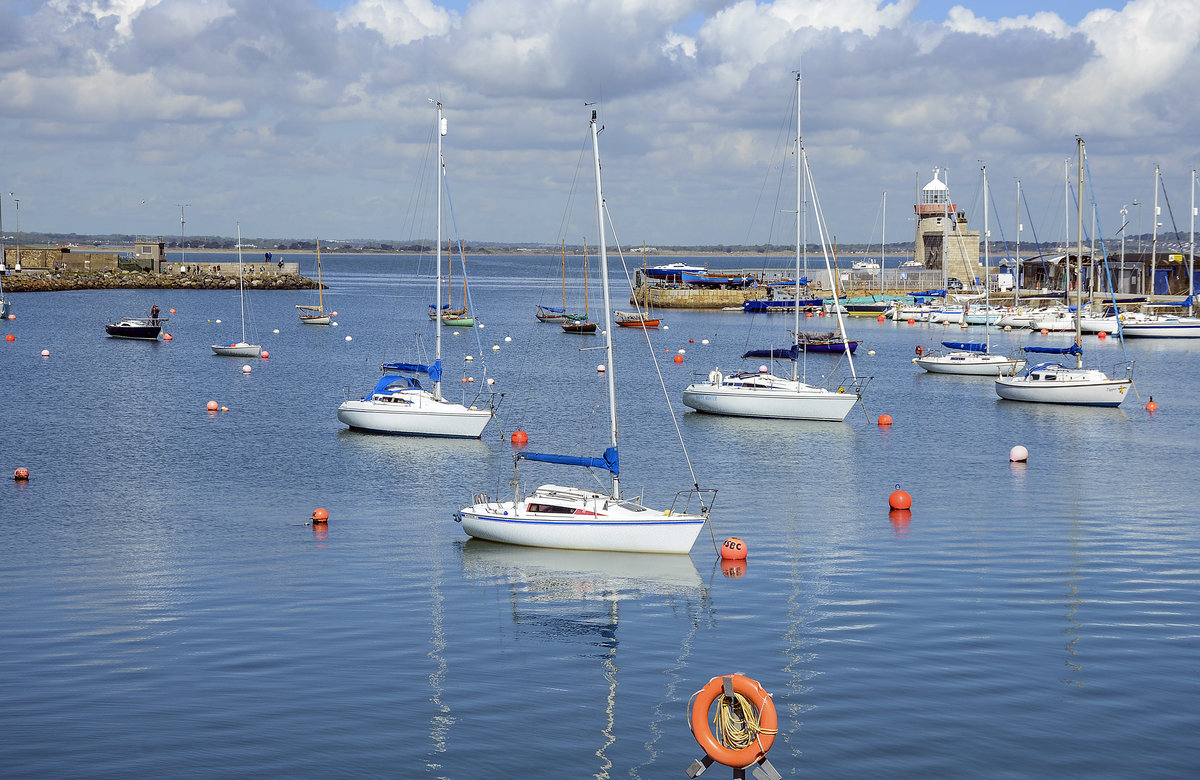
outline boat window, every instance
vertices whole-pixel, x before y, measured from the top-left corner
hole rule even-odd
[[[569,514],[573,511],[571,508],[548,504],[527,503],[527,510],[531,512],[548,513],[554,513]]]

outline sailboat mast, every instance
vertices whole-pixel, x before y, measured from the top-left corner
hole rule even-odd
[[[590,298],[588,264],[588,259],[586,241],[586,237],[583,238],[583,266],[585,297],[585,321],[589,318],[590,312],[590,308],[589,304]]]
[[[797,103],[797,125],[796,144],[797,178],[796,190],[797,206],[795,275],[794,326],[793,331],[795,338],[799,340],[800,310],[800,293],[802,228],[803,172],[801,166],[801,152],[802,148],[801,129],[801,75],[798,71],[796,75]],[[792,364],[792,380],[797,382],[799,373],[798,360],[793,359]]]
[[[1197,215],[1197,211],[1195,203],[1196,177],[1197,170],[1192,168],[1191,190],[1189,237],[1189,297],[1194,296],[1194,234],[1195,218]]]
[[[1014,276],[1014,308],[1019,300],[1019,295],[1021,279],[1021,270],[1020,239],[1022,228],[1020,208],[1021,200],[1020,190],[1022,185],[1019,179],[1016,183],[1016,241]]]
[[[442,115],[442,104],[438,100],[436,104],[437,122],[437,221],[435,247],[436,260],[435,324],[435,366],[440,363],[442,340],[441,272],[442,268],[442,258],[440,244],[442,220],[442,191],[445,168],[442,150],[442,139],[446,132],[446,122]],[[434,382],[434,398],[442,400],[440,375],[439,369],[438,378]]]
[[[886,249],[886,206],[887,194],[885,190],[883,193],[881,238],[879,275],[881,302],[883,301],[885,293],[884,286],[885,253]]]
[[[566,299],[565,276],[565,237],[562,244],[562,291],[563,309],[564,317],[566,312]]]
[[[317,258],[318,281],[319,301],[319,306],[320,312],[323,316],[323,286],[321,272],[320,249],[319,236],[316,240]]]
[[[990,260],[989,204],[988,183],[986,169],[986,163],[982,167],[983,191],[984,221],[983,241],[984,245],[984,271],[985,305],[984,319],[985,331],[985,351],[990,352],[990,317],[991,319],[989,274]]]
[[[1151,268],[1149,283],[1148,296],[1153,296],[1156,288],[1155,280],[1157,252],[1157,231],[1160,208],[1158,204],[1158,200],[1160,177],[1160,166],[1156,164],[1155,168],[1154,191],[1152,239]]]
[[[1075,317],[1076,331],[1075,344],[1077,348],[1081,348],[1082,340],[1081,324],[1082,308],[1082,226],[1083,212],[1082,197],[1083,175],[1084,141],[1081,137],[1077,136],[1078,155],[1077,202],[1077,246],[1076,269],[1076,308]],[[1080,351],[1076,356],[1077,360],[1077,369],[1082,369],[1082,355]]]
[[[241,343],[246,344],[245,323],[244,292],[243,279],[242,250],[242,240],[240,230],[240,221],[237,222],[238,244],[239,270],[239,289],[241,318],[242,336]]]
[[[604,311],[603,326],[605,337],[606,368],[610,416],[610,446],[617,449],[618,432],[615,383],[615,363],[613,354],[611,305],[607,261],[606,235],[598,142],[597,112],[593,110],[591,115],[590,126],[592,140],[600,250],[600,264],[603,289]],[[614,471],[611,475],[611,491],[614,498],[619,497],[619,475]]]

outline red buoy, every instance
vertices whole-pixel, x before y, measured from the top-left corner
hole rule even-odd
[[[908,326],[909,325],[914,325],[915,323],[915,319],[911,318],[910,317],[907,321]]]
[[[676,354],[674,358],[674,362],[676,363],[680,363],[684,362],[684,357],[681,355]]]
[[[209,401],[206,406],[207,411],[213,412],[218,411],[219,407],[218,403],[215,401]]]
[[[1145,407],[1147,411],[1151,413],[1155,412],[1158,408],[1158,406],[1151,395],[1148,402]]]
[[[173,340],[173,338],[172,334],[168,333],[164,333],[163,337],[164,341],[169,341]]]
[[[528,443],[528,433],[522,430],[515,430],[511,435],[510,439],[512,444],[517,445],[522,445]]]
[[[881,314],[877,316],[877,321],[881,323],[886,321],[886,319],[885,315]]]
[[[893,423],[892,417],[886,413],[880,415],[878,419],[878,426],[882,427],[891,426]]]
[[[27,468],[23,467],[17,467],[14,472],[13,479],[16,481],[27,481],[29,478],[29,472]]]
[[[912,504],[912,498],[910,494],[897,486],[897,489],[890,494],[889,499],[889,504],[890,508],[900,510],[907,510],[911,508]]]
[[[270,356],[268,351],[264,349],[261,353],[261,358],[264,359],[268,359]]]
[[[313,524],[328,523],[329,515],[326,509],[322,508],[318,508],[313,511],[311,519]]]
[[[8,342],[14,342],[15,338],[14,334],[10,334],[12,333],[6,335],[5,340]]]
[[[728,537],[722,544],[720,550],[720,555],[723,560],[743,560],[747,558],[748,553],[748,549],[743,540],[737,537]]]
[[[1107,337],[1107,333],[1104,331],[1099,331],[1097,335],[1099,340],[1105,340]]]

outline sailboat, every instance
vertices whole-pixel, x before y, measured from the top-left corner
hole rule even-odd
[[[297,305],[299,320],[300,324],[325,325],[330,324],[331,314],[325,312],[323,308],[323,286],[321,272],[321,264],[319,236],[316,241],[316,255],[318,282],[319,302],[317,306],[305,305]]]
[[[490,498],[485,494],[475,495],[473,504],[460,510],[455,518],[470,537],[531,547],[624,552],[687,554],[705,523],[717,491],[694,486],[691,490],[677,492],[670,509],[655,510],[620,494],[615,366],[612,328],[606,328],[604,341],[608,402],[609,446],[600,457],[521,452],[514,459],[514,471],[522,459],[548,463],[600,468],[609,472],[611,483],[610,491],[546,484],[521,497],[519,480],[514,477],[514,497],[509,502]],[[600,170],[597,117],[593,109],[590,124],[595,179],[605,322],[611,322],[611,314],[603,197]],[[699,512],[690,512],[694,500],[699,503]]]
[[[360,431],[401,435],[462,438],[479,438],[494,413],[490,405],[485,408],[454,403],[443,398],[441,388],[442,366],[441,362],[442,318],[435,318],[435,361],[431,364],[393,362],[382,364],[381,369],[385,373],[369,394],[360,399],[348,399],[338,407],[337,416],[340,422]],[[445,174],[445,163],[442,153],[442,138],[446,133],[446,124],[442,114],[442,104],[436,101],[437,131],[437,169],[436,308],[441,309],[441,271],[442,187]],[[427,376],[433,384],[433,390],[426,390],[414,374]]]
[[[262,351],[261,345],[251,344],[246,341],[245,314],[244,283],[242,256],[242,243],[240,231],[240,221],[237,226],[238,234],[238,261],[241,328],[241,341],[225,344],[211,345],[214,355],[234,357],[259,357]]]
[[[620,327],[632,328],[636,327],[646,329],[657,329],[661,323],[660,319],[651,316],[649,309],[648,278],[646,271],[646,250],[645,243],[643,243],[642,255],[643,263],[643,269],[641,277],[646,292],[643,299],[647,308],[643,310],[639,305],[636,311],[630,312],[618,310],[614,312],[616,324]],[[636,304],[636,293],[633,297]]]
[[[560,308],[542,304],[537,304],[537,309],[536,318],[543,323],[563,323],[566,311],[566,279],[565,256],[565,238],[562,244],[562,253],[561,257],[562,271],[562,294],[563,306]]]
[[[565,286],[564,290],[564,313],[561,323],[563,331],[567,333],[586,335],[595,333],[597,329],[596,323],[589,322],[589,289],[588,260],[586,238],[583,245],[583,266],[585,301],[585,312],[581,315],[577,313],[565,313]]]
[[[1025,352],[1070,355],[1076,356],[1076,364],[1073,368],[1050,362],[1040,363],[1012,377],[999,377],[995,384],[996,392],[1002,399],[1028,402],[1115,407],[1122,403],[1132,382],[1130,365],[1126,365],[1127,377],[1111,379],[1103,372],[1095,369],[1084,369],[1082,361],[1082,334],[1080,320],[1082,313],[1082,238],[1084,143],[1082,138],[1077,136],[1078,158],[1077,238],[1076,271],[1075,339],[1071,347],[1024,347]]]
[[[783,377],[764,371],[752,372],[740,371],[725,375],[716,367],[706,376],[699,376],[683,390],[683,404],[698,411],[723,415],[791,419],[843,421],[853,407],[861,398],[861,386],[856,374],[850,387],[840,386],[836,391],[807,384],[799,378],[796,358],[800,348],[791,348],[792,367],[791,378]],[[797,301],[800,296],[800,263],[801,247],[806,243],[801,233],[805,220],[803,210],[803,189],[809,173],[800,131],[800,101],[801,79],[798,73],[796,77],[797,123],[796,156],[798,161],[796,195],[797,205],[795,293]],[[853,376],[854,372],[852,350],[846,340],[842,308],[835,309],[838,325],[838,332]],[[794,333],[799,336],[800,306],[794,308]],[[835,278],[826,253],[826,266],[831,279]],[[818,206],[817,225],[823,225]],[[822,248],[826,246],[822,229]]]
[[[990,353],[990,317],[984,317],[983,322],[985,330],[985,343],[944,341],[940,343],[950,351],[943,353],[933,351],[920,354],[911,361],[929,373],[967,375],[1013,375],[1027,364],[1024,359]],[[990,271],[990,233],[988,225],[988,189],[986,165],[982,167],[984,212],[984,268],[985,310],[991,310],[989,277]]]
[[[441,316],[443,324],[453,327],[474,327],[474,319],[470,314],[467,305],[467,295],[465,265],[465,259],[460,242],[460,260],[463,270],[463,306],[457,309],[453,309],[452,294],[453,243],[448,239],[448,248],[447,303],[441,307]],[[434,305],[430,305],[429,316],[431,320],[436,319]]]

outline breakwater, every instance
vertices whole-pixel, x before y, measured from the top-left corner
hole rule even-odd
[[[4,292],[45,292],[102,289],[196,289],[226,290],[239,288],[237,275],[209,273],[155,273],[139,271],[57,271],[53,272],[10,274],[3,278]],[[298,274],[247,274],[243,281],[248,289],[267,290],[287,290],[316,289],[317,283],[313,280]]]

